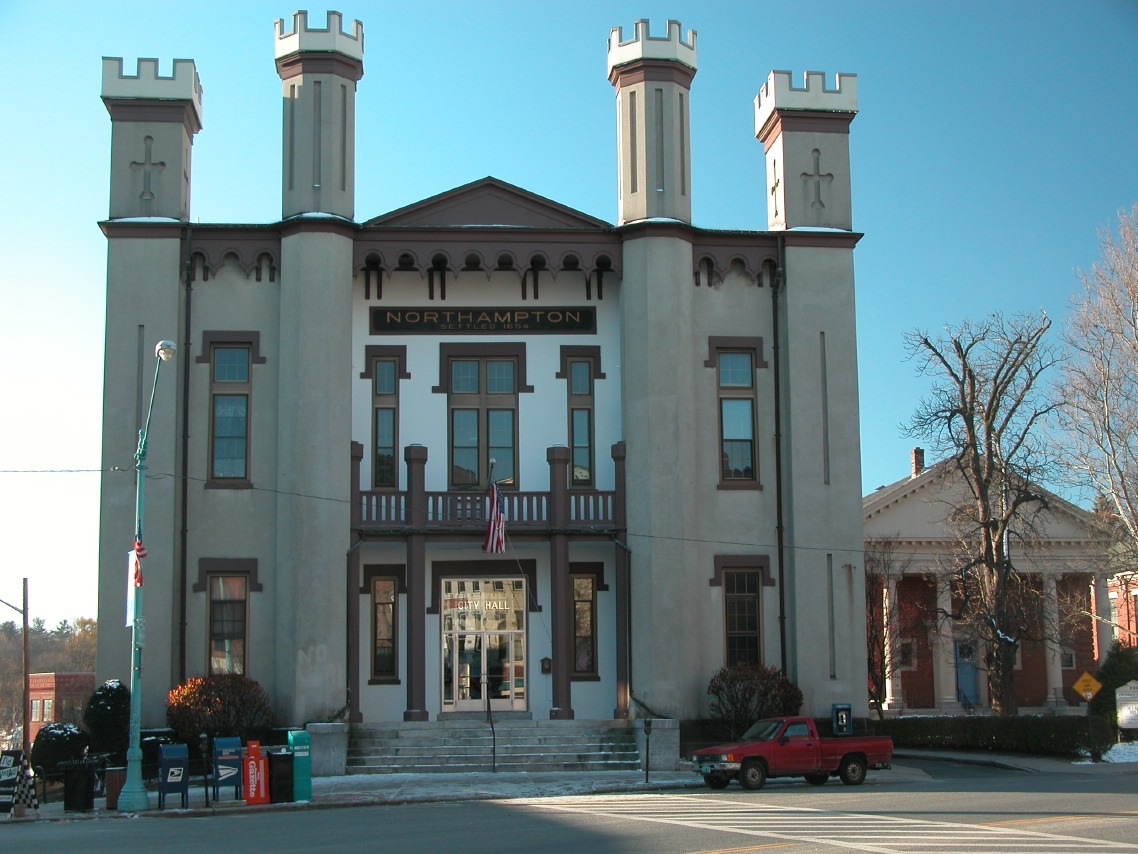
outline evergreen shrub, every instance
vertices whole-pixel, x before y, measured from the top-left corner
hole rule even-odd
[[[107,680],[94,691],[84,710],[83,723],[89,735],[89,746],[91,754],[108,756],[108,766],[124,766],[126,762],[126,752],[129,745],[130,691],[117,680]]]
[[[83,759],[88,748],[88,736],[77,725],[70,723],[55,722],[44,725],[37,734],[31,749],[30,762],[33,769],[42,768],[45,774],[50,777],[60,773],[58,766],[61,762]]]

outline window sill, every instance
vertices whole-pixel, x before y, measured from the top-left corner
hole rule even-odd
[[[253,489],[254,485],[250,480],[244,479],[213,479],[205,482],[204,489]]]
[[[758,481],[725,481],[718,484],[717,489],[727,491],[762,491],[763,487]]]
[[[571,681],[576,682],[600,682],[601,680],[598,674],[575,673],[571,675]]]
[[[397,677],[384,677],[382,678],[369,678],[367,685],[401,685],[401,680]]]

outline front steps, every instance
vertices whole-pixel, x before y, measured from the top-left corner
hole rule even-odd
[[[493,729],[486,720],[444,720],[352,726],[346,768],[348,774],[506,772],[575,772],[637,770],[642,768],[634,730],[629,721],[500,720],[495,718]]]

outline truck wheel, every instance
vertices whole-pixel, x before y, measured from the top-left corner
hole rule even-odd
[[[820,786],[825,784],[828,780],[828,774],[810,774],[804,776],[807,783],[813,786]]]
[[[866,764],[864,760],[856,756],[843,757],[839,770],[839,776],[841,780],[845,785],[854,786],[859,785],[865,780],[866,774]]]
[[[728,785],[730,781],[730,777],[726,774],[722,773],[712,773],[703,775],[704,781],[708,787],[718,790],[725,789]]]
[[[765,783],[767,774],[765,765],[761,761],[751,760],[744,763],[740,771],[739,776],[740,783],[745,789],[752,790],[757,790],[762,788]]]

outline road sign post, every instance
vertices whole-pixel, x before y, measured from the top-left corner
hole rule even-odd
[[[1095,761],[1094,742],[1090,702],[1093,698],[1102,688],[1102,683],[1085,671],[1074,684],[1074,689],[1086,700],[1087,706],[1088,738],[1088,748],[1092,761]]]

